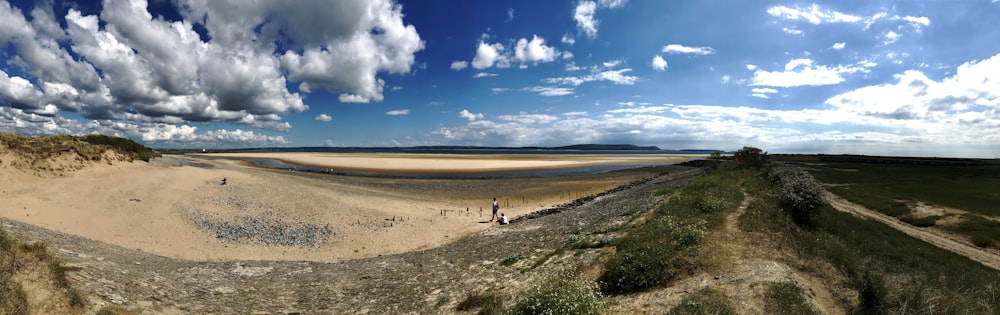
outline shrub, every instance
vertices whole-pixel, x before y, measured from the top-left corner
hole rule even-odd
[[[737,151],[735,155],[738,162],[749,167],[760,169],[769,162],[769,158],[767,153],[758,148],[746,146],[741,149]]]
[[[561,273],[544,279],[532,285],[522,294],[520,299],[511,310],[510,314],[600,314],[603,310],[605,305],[601,295],[592,281],[577,278],[569,273]]]
[[[768,173],[769,180],[777,186],[781,203],[787,207],[795,221],[801,225],[809,225],[820,209],[826,202],[824,195],[825,191],[819,183],[807,172],[801,169],[795,167],[783,165],[779,165],[770,169]]]
[[[477,314],[485,315],[488,314],[500,314],[503,308],[503,299],[497,294],[492,292],[488,293],[477,292],[467,296],[466,299],[459,303],[456,308],[459,311],[469,311],[477,309],[481,309]]]

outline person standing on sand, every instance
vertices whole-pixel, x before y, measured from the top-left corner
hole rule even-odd
[[[498,217],[498,213],[499,205],[496,199],[497,198],[493,198],[492,211],[492,216],[490,222],[491,222],[495,219],[499,219]]]

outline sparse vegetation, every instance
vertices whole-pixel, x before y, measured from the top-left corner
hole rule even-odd
[[[697,179],[679,190],[677,196],[654,211],[650,218],[643,223],[627,230],[626,235],[616,243],[616,252],[608,261],[599,280],[604,291],[610,293],[628,293],[667,284],[681,274],[690,272],[699,266],[697,247],[703,235],[709,230],[715,229],[721,224],[725,210],[735,208],[743,197],[739,189],[739,177],[748,174],[746,171],[728,170]]]
[[[81,136],[59,135],[30,137],[12,133],[0,133],[0,147],[25,154],[31,155],[37,159],[46,159],[66,153],[75,153],[83,159],[91,161],[99,161],[107,150],[112,150],[131,159],[138,159],[148,161],[153,158],[160,156],[157,152],[133,141],[124,138],[100,135],[89,135]]]
[[[710,288],[705,288],[689,295],[666,314],[675,315],[695,315],[699,314],[714,315],[720,315],[737,314],[729,304],[727,296],[721,292]]]
[[[476,292],[471,294],[470,294],[461,302],[457,305],[456,309],[459,311],[469,311],[479,309],[478,315],[484,315],[501,314],[503,310],[503,300],[501,296],[494,292]]]
[[[601,314],[605,307],[604,301],[594,283],[584,279],[580,279],[569,273],[560,273],[545,278],[532,285],[521,294],[519,299],[509,312],[512,314]]]

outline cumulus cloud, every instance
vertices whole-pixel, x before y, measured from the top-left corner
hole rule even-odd
[[[784,27],[782,29],[783,33],[784,32],[791,35],[802,35],[805,33],[801,30],[792,28]]]
[[[485,118],[484,114],[480,113],[473,113],[467,110],[468,109],[463,109],[458,115],[459,118],[467,119],[470,123],[471,122]]]
[[[846,43],[844,42],[840,42],[833,44],[832,47],[835,50],[842,50],[846,47]]]
[[[476,69],[484,69],[489,68],[495,65],[499,68],[509,68],[512,62],[520,63],[520,68],[526,68],[529,64],[533,65],[555,61],[559,56],[572,56],[566,55],[555,48],[545,44],[545,39],[533,34],[532,39],[522,38],[518,39],[513,47],[509,48],[500,43],[495,43],[491,44],[481,41],[477,47],[476,53],[472,62],[472,67]]]
[[[530,63],[537,64],[541,62],[550,62],[555,60],[560,53],[555,48],[545,45],[545,40],[534,34],[530,41],[524,38],[519,39],[514,49],[513,59],[523,64]]]
[[[667,68],[668,64],[666,60],[660,55],[655,55],[651,62],[651,67],[655,70],[659,71],[663,71]]]
[[[504,51],[504,47],[501,43],[489,44],[481,41],[477,47],[476,53],[472,62],[472,67],[476,69],[483,69],[491,67],[496,63],[498,67],[503,68],[509,67],[509,62],[506,57],[500,53]]]
[[[466,61],[453,61],[450,66],[451,69],[454,70],[461,70],[467,67],[468,66],[468,62]]]
[[[316,115],[315,120],[323,122],[328,122],[332,121],[332,117],[326,114],[321,114],[317,116]]]
[[[754,71],[754,75],[751,81],[751,85],[758,86],[788,87],[805,86],[816,86],[838,84],[845,80],[843,75],[861,72],[869,72],[876,64],[869,62],[865,62],[854,65],[840,65],[831,67],[823,65],[814,65],[812,59],[793,59],[788,62],[782,71],[768,71],[759,69],[753,65],[747,65],[747,69]]]
[[[386,112],[386,115],[395,116],[404,115],[408,115],[410,111],[409,109],[400,109],[398,110],[393,110]]]
[[[473,75],[473,79],[474,78],[492,77],[499,76],[499,74],[483,72],[480,72]]]
[[[208,123],[222,121],[275,130],[288,130],[291,126],[281,116],[307,110],[302,97],[288,90],[288,85],[297,86],[299,92],[308,93],[320,88],[339,94],[342,101],[359,103],[383,100],[384,80],[378,77],[379,73],[406,74],[414,63],[414,53],[423,49],[424,44],[413,26],[403,23],[401,7],[390,0],[325,2],[319,1],[248,3],[237,1],[178,1],[174,3],[181,14],[181,20],[169,20],[151,13],[144,0],[106,0],[99,14],[90,15],[73,8],[67,9],[63,26],[57,20],[51,3],[37,3],[28,20],[25,13],[5,2],[0,3],[0,45],[11,47],[18,53],[9,61],[31,75],[29,82],[36,93],[25,94],[24,82],[5,73],[0,83],[0,106],[15,107],[55,116],[62,112],[77,112],[86,119],[146,123],[180,124],[188,122]],[[200,27],[207,30],[207,37],[194,30]],[[238,139],[229,136],[216,139]]]
[[[662,48],[661,52],[671,54],[686,54],[705,55],[714,54],[715,50],[710,47],[690,47],[678,44],[669,44]]]

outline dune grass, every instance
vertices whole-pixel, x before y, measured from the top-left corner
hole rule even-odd
[[[46,266],[46,277],[50,278],[55,290],[65,294],[68,302],[68,307],[80,307],[84,306],[83,298],[77,290],[73,288],[66,274],[66,269],[57,258],[50,255],[44,243],[37,243],[27,244],[13,238],[4,231],[0,229],[0,310],[5,310],[9,314],[26,314],[30,313],[27,295],[19,282],[15,281],[14,276],[26,268],[32,266]]]
[[[14,133],[0,132],[0,145],[5,149],[31,155],[39,159],[51,158],[67,152],[74,152],[84,159],[92,161],[99,161],[106,150],[112,150],[134,159],[148,161],[161,155],[157,152],[131,140],[123,138],[96,134],[80,136],[62,135],[42,136],[30,137]]]

